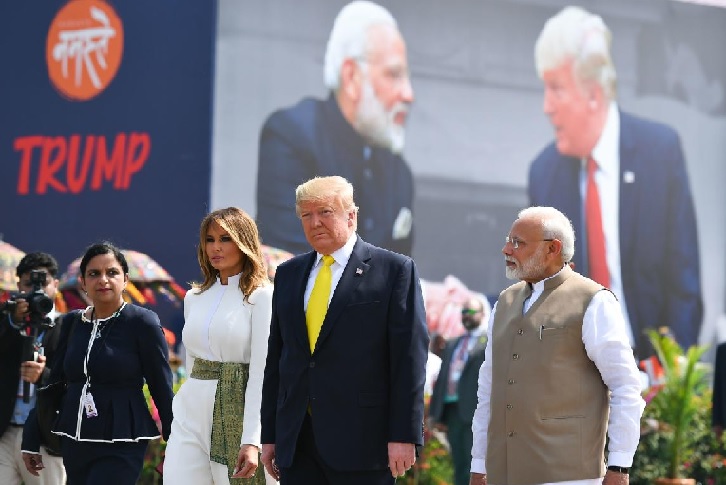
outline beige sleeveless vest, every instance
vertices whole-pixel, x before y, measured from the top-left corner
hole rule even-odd
[[[498,301],[493,329],[492,359],[493,377],[490,406],[491,418],[488,430],[487,466],[488,482],[498,485],[522,485],[599,478],[605,474],[604,451],[609,408],[609,393],[595,365],[587,356],[582,339],[582,323],[586,309],[594,295],[603,287],[565,267],[558,275],[546,281],[544,292],[526,314],[522,314],[523,303],[532,291],[526,283],[520,282],[503,291]]]

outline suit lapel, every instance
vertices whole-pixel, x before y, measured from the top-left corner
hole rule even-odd
[[[630,255],[634,253],[631,247],[634,240],[635,227],[638,210],[637,198],[639,181],[636,176],[638,172],[637,167],[636,147],[631,120],[626,114],[620,113],[620,176],[619,187],[620,191],[619,198],[619,236],[621,267],[627,267],[631,265]]]
[[[316,344],[316,350],[322,347],[325,340],[330,333],[338,318],[349,302],[352,295],[360,283],[365,279],[370,267],[367,262],[371,259],[370,252],[367,244],[358,236],[351,255],[347,264],[343,271],[341,278],[336,287],[322,326],[321,331]]]
[[[472,351],[472,354],[476,353],[480,351],[484,351],[486,347],[487,337],[487,336],[486,332],[482,332],[481,334],[476,337],[476,343]]]

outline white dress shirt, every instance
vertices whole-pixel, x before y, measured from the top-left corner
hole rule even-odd
[[[620,117],[616,102],[611,102],[604,128],[598,141],[591,154],[593,159],[597,162],[598,168],[594,175],[600,200],[607,265],[610,277],[610,284],[609,288],[615,295],[620,303],[630,344],[634,348],[635,341],[630,324],[622,282],[619,226],[620,150]],[[587,158],[581,160],[580,185],[580,190],[582,205],[582,214],[585,214],[585,206],[587,179]]]
[[[331,288],[328,305],[332,299],[333,295],[342,276],[344,270],[352,253],[354,245],[357,240],[357,234],[354,232],[349,238],[343,247],[335,251],[331,255],[335,261],[331,266],[332,277]],[[305,309],[307,312],[307,307],[310,296],[312,292],[317,275],[322,266],[321,262],[323,255],[318,252],[316,261],[311,270],[304,295]]]
[[[424,396],[429,397],[432,395],[434,386],[439,374],[442,363],[442,359],[438,356],[429,350],[428,353],[428,357],[426,365],[426,375],[424,389]]]
[[[611,392],[608,428],[608,464],[630,468],[639,441],[640,420],[645,404],[640,393],[640,378],[627,335],[620,306],[609,291],[598,291],[589,304],[584,316],[582,337],[586,352],[598,369],[605,384]],[[497,307],[496,303],[490,317],[488,332],[488,343],[485,353],[485,360],[480,370],[478,385],[478,405],[472,422],[473,440],[471,473],[486,473],[485,463],[490,415],[490,399],[492,379],[492,331]],[[534,284],[531,296],[524,304],[523,313],[527,312],[544,291],[544,280]],[[600,479],[561,482],[557,485],[593,485],[602,483]]]

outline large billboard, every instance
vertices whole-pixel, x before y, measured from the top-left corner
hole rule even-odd
[[[217,2],[108,2],[101,0],[35,2],[3,2],[0,9],[3,25],[0,34],[6,65],[0,87],[0,158],[2,169],[0,180],[0,231],[4,240],[27,252],[42,250],[54,254],[63,267],[80,255],[88,244],[107,238],[121,247],[148,253],[182,283],[199,277],[195,254],[199,222],[208,209],[211,157],[211,110]]]
[[[494,297],[507,285],[500,250],[516,212],[530,203],[529,172],[532,162],[556,135],[543,110],[543,86],[535,69],[534,44],[546,20],[571,2],[533,0],[464,2],[382,1],[395,17],[406,40],[415,101],[408,119],[404,156],[414,177],[413,226],[415,233],[411,252],[424,278],[437,282],[452,274],[470,288]],[[724,310],[726,255],[725,211],[726,153],[726,60],[718,48],[726,43],[726,9],[666,0],[576,2],[602,18],[613,33],[613,56],[617,74],[617,105],[622,111],[666,125],[676,133],[682,148],[681,166],[685,170],[693,203],[695,225],[682,228],[693,233],[680,241],[690,256],[678,261],[662,261],[662,267],[690,266],[683,272],[695,276],[696,300],[703,300],[703,313],[693,304],[691,331],[705,343],[719,339],[717,322]],[[330,95],[323,82],[324,53],[333,22],[343,3],[320,0],[302,3],[283,0],[243,2],[221,1],[216,67],[212,207],[237,205],[255,214],[260,192],[276,189],[270,184],[257,186],[262,127],[272,112],[293,106],[308,95],[324,100]],[[649,189],[647,175],[627,168],[622,181],[639,196]],[[642,264],[621,268],[626,278],[635,270],[642,279],[662,277]],[[658,247],[663,234],[653,233],[650,239],[641,237],[631,245],[639,248]],[[668,324],[666,313],[647,322],[650,327]],[[286,223],[285,230],[301,232],[295,221]],[[669,246],[676,246],[675,236],[669,236]]]

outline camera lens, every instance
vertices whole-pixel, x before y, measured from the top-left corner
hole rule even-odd
[[[45,315],[50,312],[53,308],[53,302],[51,298],[43,292],[39,291],[31,294],[28,299],[29,308],[30,312],[36,314]]]

